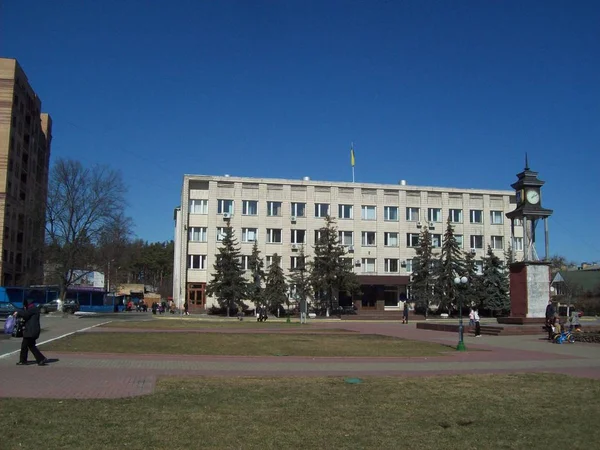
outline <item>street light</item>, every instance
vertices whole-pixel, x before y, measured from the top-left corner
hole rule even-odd
[[[457,347],[457,351],[465,351],[466,349],[463,338],[463,329],[462,306],[462,296],[460,295],[460,291],[458,291],[459,309],[459,341]],[[459,289],[461,285],[465,285],[465,287],[468,282],[468,278],[466,276],[460,277],[457,276],[454,280],[454,282]]]

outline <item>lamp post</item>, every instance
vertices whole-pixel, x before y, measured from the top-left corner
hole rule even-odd
[[[458,292],[459,314],[459,341],[457,347],[457,351],[465,351],[466,349],[463,338],[463,328],[462,305],[462,297],[460,291],[460,285],[466,286],[468,282],[468,278],[465,276],[459,277],[457,276],[454,280],[455,285],[459,288]]]

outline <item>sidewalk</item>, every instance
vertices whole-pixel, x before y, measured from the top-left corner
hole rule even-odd
[[[85,353],[48,353],[46,357],[58,360],[45,367],[29,367],[15,366],[15,357],[0,359],[0,397],[73,398],[112,398],[142,395],[153,392],[157,378],[163,376],[415,376],[533,372],[554,372],[600,379],[600,346],[592,344],[557,345],[539,339],[543,336],[519,336],[487,337],[482,338],[466,337],[466,346],[476,351],[463,353],[450,350],[447,356],[410,358],[303,357],[277,356],[265,357],[103,354]],[[378,334],[454,345],[458,337],[451,333],[417,330],[413,324],[340,322],[334,323],[319,323],[318,328],[342,328],[366,334]],[[230,330],[211,329],[210,332],[229,332]]]

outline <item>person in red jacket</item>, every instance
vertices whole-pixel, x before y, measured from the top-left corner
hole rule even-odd
[[[42,366],[46,365],[48,361],[36,346],[36,341],[39,337],[41,329],[40,324],[40,312],[34,303],[28,304],[27,299],[23,303],[23,309],[15,312],[13,316],[22,318],[24,321],[23,337],[18,365],[27,365],[28,353],[31,352],[35,358],[38,365]]]

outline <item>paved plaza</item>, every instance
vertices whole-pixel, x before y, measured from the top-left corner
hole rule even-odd
[[[421,376],[533,372],[552,372],[600,379],[600,345],[582,343],[559,345],[549,343],[541,333],[537,336],[503,336],[465,337],[467,348],[478,351],[456,352],[450,348],[446,356],[413,358],[373,357],[209,356],[138,354],[69,353],[44,352],[51,362],[48,366],[16,366],[21,339],[0,340],[0,397],[71,398],[118,398],[152,393],[158,378],[164,376],[404,376]],[[405,325],[388,322],[374,322],[314,321],[306,327],[343,329],[366,334],[377,334],[454,345],[457,340],[457,334],[416,329],[414,324]],[[137,330],[113,328],[109,330],[96,327],[112,318],[82,318],[57,316],[44,318],[40,349],[44,351],[44,343],[76,332],[95,333],[122,331],[133,333],[146,330]],[[210,330],[155,330],[162,333],[230,333],[257,332],[258,330],[228,328]],[[282,327],[265,330],[270,333],[289,332],[282,322]]]

